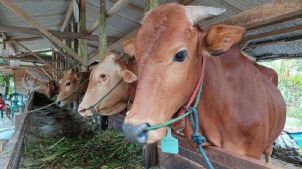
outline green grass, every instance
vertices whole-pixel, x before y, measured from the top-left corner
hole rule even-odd
[[[122,134],[111,130],[101,133],[85,136],[83,134],[76,137],[48,138],[42,138],[33,140],[27,139],[25,143],[25,148],[23,152],[21,167],[19,168],[28,169],[38,169],[42,168],[53,169],[83,169],[81,168],[90,169],[111,169],[115,168],[124,169],[140,169],[142,168],[141,164],[142,158],[141,148],[136,144],[127,142]]]
[[[295,126],[300,127],[302,126],[302,107],[298,107],[300,108],[292,108],[287,110],[287,117],[289,117],[297,119],[297,124],[296,122]]]
[[[287,116],[296,118],[302,120],[302,107],[298,107],[300,108],[293,108],[288,110]]]

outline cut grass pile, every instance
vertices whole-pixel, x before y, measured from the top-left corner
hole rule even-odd
[[[76,137],[48,138],[31,139],[27,138],[25,142],[25,148],[23,152],[22,159],[21,168],[26,169],[42,168],[53,169],[64,169],[62,168],[71,169],[79,169],[83,168],[88,169],[111,169],[115,168],[124,169],[142,169],[141,163],[142,159],[141,147],[139,145],[125,141],[123,134],[112,130],[108,130],[101,133],[87,135],[81,134]]]

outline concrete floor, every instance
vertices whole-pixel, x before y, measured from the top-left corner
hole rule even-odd
[[[9,140],[12,136],[14,132],[14,122],[9,119],[8,117],[4,116],[4,118],[0,118],[0,140]]]

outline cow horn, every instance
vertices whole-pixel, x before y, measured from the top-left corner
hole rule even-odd
[[[187,16],[191,24],[194,25],[198,24],[199,22],[208,18],[209,18],[220,15],[226,11],[226,9],[222,8],[209,7],[203,6],[184,6],[184,7],[186,11]]]

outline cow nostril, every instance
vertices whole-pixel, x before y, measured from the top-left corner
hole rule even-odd
[[[138,143],[143,144],[145,144],[147,141],[148,136],[147,138],[148,134],[147,136],[147,130],[143,130],[139,135],[138,133],[136,140],[137,138]]]
[[[56,101],[56,106],[60,106],[61,102],[62,101]]]
[[[126,139],[130,141],[140,143],[140,144],[144,144],[147,142],[148,136],[147,126],[148,128],[149,124],[145,123],[145,124],[135,126],[130,124],[125,123],[123,126],[123,129]]]
[[[86,109],[79,109],[79,112],[82,113],[86,111]]]

